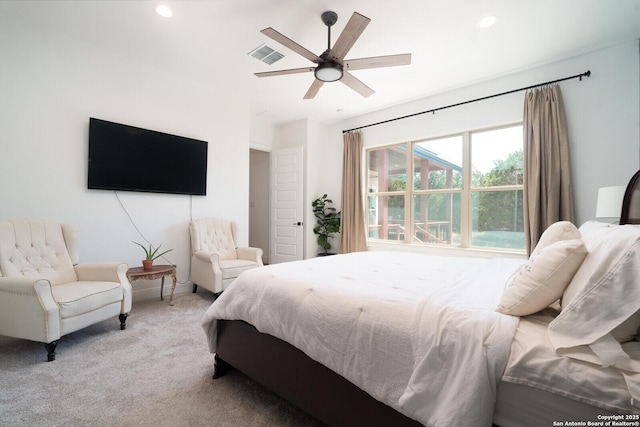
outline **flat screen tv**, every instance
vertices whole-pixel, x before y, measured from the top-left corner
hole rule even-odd
[[[88,172],[88,189],[117,190],[192,195],[206,195],[207,167],[207,158],[208,142],[125,125],[94,118],[90,118],[89,131]]]

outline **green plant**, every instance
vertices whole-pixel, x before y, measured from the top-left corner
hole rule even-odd
[[[332,247],[329,241],[329,238],[340,231],[340,212],[330,205],[334,202],[327,197],[327,193],[312,202],[313,211],[317,221],[316,225],[313,229],[313,231],[317,236],[317,244],[324,250],[324,254],[327,254],[329,249]]]
[[[143,245],[140,243],[134,241],[132,242],[136,244],[139,246],[144,250],[145,254],[145,260],[154,260],[167,253],[173,250],[174,249],[170,249],[163,252],[159,253],[158,252],[161,246],[161,244],[156,248],[154,248],[150,243],[148,248]]]

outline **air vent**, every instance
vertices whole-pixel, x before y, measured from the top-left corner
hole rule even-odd
[[[263,44],[258,47],[249,53],[253,57],[269,65],[270,65],[283,58],[284,56],[283,54],[270,47],[265,44]]]

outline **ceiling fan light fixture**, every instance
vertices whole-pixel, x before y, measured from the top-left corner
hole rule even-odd
[[[316,78],[321,81],[326,82],[332,82],[337,81],[341,79],[343,75],[343,71],[341,66],[337,63],[333,62],[325,62],[318,64],[314,72]]]

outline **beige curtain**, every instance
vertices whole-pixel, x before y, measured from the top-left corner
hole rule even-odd
[[[341,254],[360,251],[367,251],[364,212],[362,193],[362,175],[361,171],[362,153],[363,142],[362,141],[362,133],[359,131],[355,132],[348,132],[343,135],[344,146],[343,153],[342,185],[341,206],[341,237],[339,251]]]
[[[525,170],[524,189],[524,225],[527,253],[531,253],[545,229],[553,223],[562,220],[574,222],[574,212],[566,117],[560,88],[557,84],[528,91],[525,95],[523,127],[524,137],[524,166]]]

